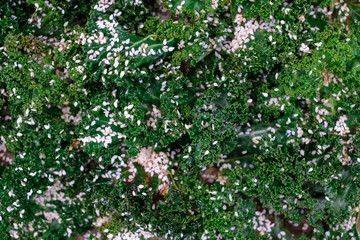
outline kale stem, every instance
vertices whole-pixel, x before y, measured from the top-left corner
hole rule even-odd
[[[171,178],[175,188],[179,191],[180,191],[176,184],[174,179],[171,173],[171,172],[168,171],[169,174]]]

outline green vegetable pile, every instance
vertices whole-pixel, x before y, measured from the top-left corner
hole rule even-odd
[[[356,0],[160,0],[5,0],[0,2],[0,239],[111,239],[350,239],[358,239],[357,224],[360,202],[360,2]]]

